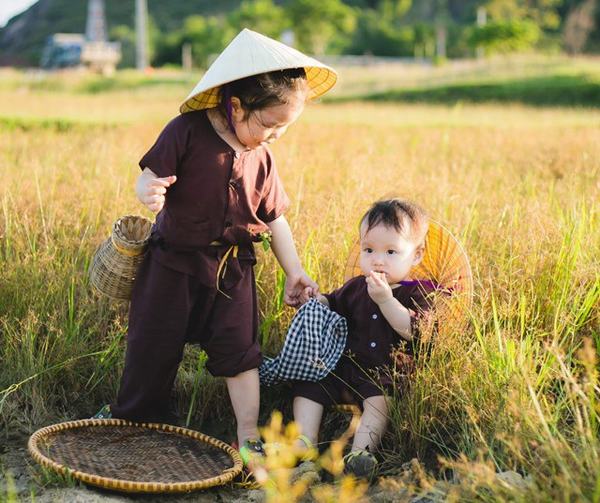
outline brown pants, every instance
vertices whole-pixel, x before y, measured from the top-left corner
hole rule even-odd
[[[407,372],[411,373],[414,366],[413,360],[411,356],[403,354],[402,358],[397,357],[393,365],[398,373],[395,381],[386,369],[380,369],[380,372],[370,372],[366,366],[362,366],[343,355],[334,370],[324,378],[318,382],[300,381],[294,381],[292,392],[294,397],[298,396],[307,398],[326,407],[336,404],[342,404],[355,403],[362,406],[363,401],[368,398],[385,394],[392,395],[394,386],[398,392],[402,392],[409,381]]]
[[[110,408],[114,417],[138,421],[160,421],[168,417],[171,392],[186,342],[199,343],[208,356],[207,368],[212,375],[230,377],[259,366],[262,360],[258,339],[258,316],[255,280],[252,264],[241,262],[234,264],[240,277],[239,281],[224,291],[231,299],[211,287],[205,286],[193,276],[170,269],[152,258],[150,251],[143,261],[135,283],[130,307],[125,364],[117,400]]]

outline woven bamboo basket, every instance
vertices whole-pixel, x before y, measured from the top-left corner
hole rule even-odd
[[[90,271],[90,280],[93,286],[101,293],[114,299],[126,300],[130,299],[136,274],[147,250],[152,224],[151,220],[140,216],[128,215],[120,218],[114,223],[111,236],[99,246],[94,256]]]
[[[56,424],[38,430],[29,438],[28,449],[33,458],[44,467],[97,487],[131,493],[176,493],[187,492],[225,484],[233,480],[242,470],[242,462],[238,452],[225,443],[196,431],[164,424],[152,423],[135,423],[118,419],[87,419]]]

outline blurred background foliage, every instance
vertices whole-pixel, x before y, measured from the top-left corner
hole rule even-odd
[[[426,58],[431,59],[460,58],[528,50],[541,50],[549,52],[594,53],[600,51],[600,2],[595,0],[392,0],[254,0],[209,2],[205,0],[158,2],[150,0],[148,4],[150,23],[151,62],[153,66],[179,65],[181,61],[181,46],[186,43],[191,44],[194,64],[202,68],[209,64],[211,55],[219,52],[241,28],[248,27],[274,38],[280,38],[311,54],[367,55],[404,58]],[[0,31],[0,63],[14,65],[37,65],[45,41],[49,35],[58,32],[81,32],[85,26],[86,2],[73,2],[69,0],[40,0],[29,9],[15,17]],[[106,0],[106,13],[110,39],[121,42],[123,55],[121,67],[134,66],[134,1]]]

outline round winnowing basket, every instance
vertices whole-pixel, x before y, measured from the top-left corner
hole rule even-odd
[[[118,419],[88,419],[57,424],[40,429],[30,437],[28,445],[29,452],[38,463],[47,468],[94,486],[125,492],[164,493],[174,493],[187,492],[225,484],[233,480],[242,471],[242,461],[237,451],[225,443],[196,431],[164,424],[152,423],[135,423]]]
[[[125,300],[130,299],[136,274],[147,250],[152,224],[151,220],[140,216],[128,215],[118,219],[114,224],[111,236],[99,246],[94,256],[90,270],[90,281],[98,291],[114,299]]]
[[[428,232],[425,239],[425,249],[422,261],[410,271],[409,275],[411,279],[431,282],[436,287],[435,306],[440,322],[438,328],[438,333],[450,333],[464,328],[472,304],[473,294],[473,282],[471,269],[467,254],[459,242],[447,229],[437,222],[430,221]],[[362,274],[360,267],[360,245],[356,243],[350,253],[346,264],[345,275],[346,281],[355,276]]]

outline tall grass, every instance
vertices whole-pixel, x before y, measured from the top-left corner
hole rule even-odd
[[[418,201],[461,238],[472,260],[477,294],[467,329],[435,342],[428,357],[421,360],[411,387],[393,400],[391,429],[385,443],[389,471],[417,454],[434,473],[450,468],[461,478],[454,490],[463,500],[511,497],[511,489],[494,478],[495,471],[510,469],[530,476],[529,500],[600,500],[597,353],[600,348],[599,279],[600,122],[598,112],[487,106],[436,107],[360,104],[310,106],[301,119],[274,147],[280,173],[292,201],[288,215],[303,261],[324,292],[341,285],[345,259],[356,238],[358,218],[373,200],[392,191]],[[148,92],[148,107],[118,91],[90,96],[4,91],[14,110],[6,115],[28,117],[27,127],[0,125],[0,263],[0,419],[3,431],[27,430],[52,421],[89,415],[115,395],[122,364],[128,305],[108,301],[93,294],[86,273],[95,247],[108,235],[113,220],[126,213],[145,213],[132,195],[137,161],[168,119],[176,113],[179,96]],[[206,428],[218,422],[227,436],[234,421],[223,384],[204,371],[202,355],[190,347],[177,380],[176,398],[180,411],[192,426]],[[283,278],[271,252],[259,251],[258,279],[262,345],[266,354],[276,353],[294,311],[282,305]],[[48,127],[44,119],[60,117],[61,107],[73,125],[68,128]],[[263,393],[265,414],[283,401],[268,389]],[[33,104],[40,96],[48,97],[48,109]]]

